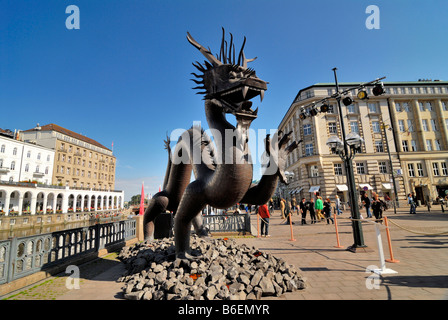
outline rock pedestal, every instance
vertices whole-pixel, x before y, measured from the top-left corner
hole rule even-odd
[[[124,282],[123,291],[126,299],[141,300],[257,300],[264,296],[279,296],[285,293],[306,288],[297,268],[287,264],[284,260],[245,245],[237,245],[233,239],[214,239],[206,241],[193,235],[191,242],[191,253],[196,259],[185,260],[175,259],[174,238],[167,238],[136,244],[132,246],[123,248],[118,257],[126,266],[127,272],[117,281]]]

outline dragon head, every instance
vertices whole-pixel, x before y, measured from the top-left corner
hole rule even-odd
[[[243,51],[246,40],[245,38],[237,59],[235,57],[235,47],[232,33],[229,46],[225,40],[225,32],[223,28],[223,34],[221,48],[219,55],[214,56],[209,49],[206,49],[201,45],[187,32],[187,40],[202,53],[207,59],[202,65],[198,62],[192,64],[203,73],[199,75],[192,73],[198,80],[192,79],[198,86],[192,89],[199,89],[203,90],[198,94],[204,94],[206,99],[215,99],[221,102],[225,112],[234,114],[238,118],[244,118],[250,121],[257,117],[258,107],[255,111],[251,109],[252,104],[251,99],[259,95],[262,102],[265,90],[267,90],[267,83],[257,77],[254,70],[247,67],[247,63],[256,59],[246,59]]]

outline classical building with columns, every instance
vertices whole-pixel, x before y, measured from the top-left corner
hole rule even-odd
[[[98,190],[52,186],[48,186],[30,183],[13,183],[0,182],[0,213],[5,216],[11,215],[36,214],[68,213],[73,212],[90,212],[119,210],[123,209],[124,201],[124,191],[114,191]]]
[[[370,99],[362,100],[357,98],[357,91],[349,92],[354,102],[347,106],[341,104],[346,133],[356,132],[365,140],[360,151],[353,160],[356,185],[359,191],[376,192],[382,197],[395,198],[393,181],[399,200],[405,202],[407,193],[415,192],[418,200],[423,203],[448,194],[448,82],[444,81],[419,80],[411,82],[384,82],[386,93],[377,97],[372,94],[372,86],[365,88]],[[329,112],[321,112],[314,116],[309,114],[311,104],[335,93],[335,83],[319,83],[300,90],[281,121],[278,129],[287,132],[292,131],[294,139],[303,141],[287,160],[287,171],[294,173],[291,184],[287,187],[288,197],[308,198],[318,192],[323,196],[334,200],[336,194],[344,201],[348,201],[348,191],[345,169],[342,161],[326,144],[330,136],[335,135],[342,137],[336,99],[328,99]],[[340,91],[359,86],[362,83],[339,83]]]

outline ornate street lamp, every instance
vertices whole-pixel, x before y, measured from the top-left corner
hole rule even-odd
[[[330,138],[327,144],[330,148],[340,156],[344,163],[346,171],[350,205],[351,209],[352,226],[354,241],[353,245],[347,248],[347,249],[355,253],[357,248],[365,248],[361,221],[360,220],[360,215],[357,198],[358,199],[357,189],[355,181],[352,160],[356,153],[361,151],[363,140],[359,135],[353,132],[346,136],[344,120],[341,104],[341,95],[337,94],[336,98],[338,105],[339,118],[341,123],[342,142],[337,136],[330,137]],[[336,88],[336,92],[339,93],[339,87],[337,79],[336,68],[333,68]]]

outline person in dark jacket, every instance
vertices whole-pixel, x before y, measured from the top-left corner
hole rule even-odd
[[[323,211],[327,221],[327,225],[331,219],[333,225],[334,223],[334,221],[332,217],[332,213],[331,202],[329,198],[328,197],[324,203],[324,206]]]
[[[316,217],[315,210],[315,206],[314,199],[311,197],[310,201],[307,202],[308,209],[310,213],[311,223],[311,224],[315,224],[317,222]]]
[[[306,224],[306,216],[308,209],[308,208],[305,197],[304,199],[303,197],[302,200],[299,205],[299,208],[302,216],[301,223],[302,225]]]

